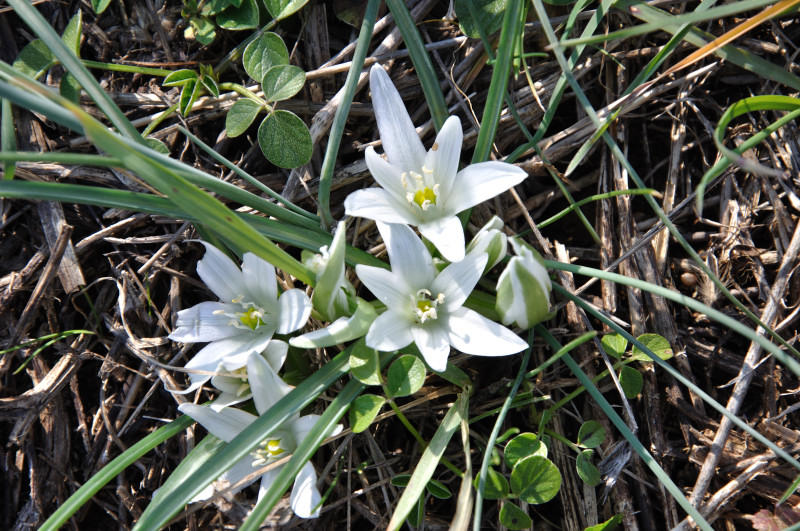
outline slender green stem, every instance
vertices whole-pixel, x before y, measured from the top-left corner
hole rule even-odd
[[[341,103],[337,108],[330,132],[320,175],[318,194],[319,212],[323,227],[328,231],[333,226],[333,220],[330,209],[330,194],[332,183],[333,172],[345,125],[367,54],[380,2],[379,0],[369,0],[367,5],[352,62],[345,82],[343,97]]]
[[[164,69],[112,63],[108,63],[86,60],[81,60],[84,66],[90,68],[121,72],[136,73],[161,77],[165,77],[171,74],[172,70]]]
[[[588,203],[621,195],[637,195],[654,194],[654,189],[644,189],[615,190],[600,194],[593,195],[571,204],[565,209],[544,221],[537,223],[537,227],[540,229],[559,220],[574,210]]]
[[[229,82],[219,84],[220,90],[226,90],[233,91],[245,97],[262,106],[269,111],[271,108],[266,101],[261,98],[256,94],[240,84]]]
[[[177,103],[166,109],[154,118],[148,126],[143,130],[142,135],[143,137],[147,137],[156,127],[166,119],[177,112],[181,104]]]

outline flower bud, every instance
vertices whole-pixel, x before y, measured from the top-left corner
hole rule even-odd
[[[316,274],[316,284],[311,299],[314,308],[324,320],[331,321],[344,316],[350,316],[355,310],[355,291],[352,285],[345,277],[345,237],[346,228],[344,223],[340,223],[337,227],[330,249],[326,246],[322,247],[319,254],[302,253],[303,263]]]
[[[517,256],[511,258],[507,266],[498,279],[496,308],[504,325],[515,323],[523,329],[529,329],[546,318],[549,310],[549,299],[551,288],[551,282],[541,257],[538,252],[516,238],[512,238],[511,243]]]
[[[468,245],[466,249],[467,254],[476,253],[486,253],[489,258],[483,273],[488,271],[503,259],[507,253],[507,238],[506,233],[502,232],[503,222],[499,217],[493,216],[479,231],[474,237]]]

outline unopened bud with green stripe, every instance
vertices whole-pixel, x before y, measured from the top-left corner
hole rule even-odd
[[[489,258],[484,270],[484,274],[503,259],[507,253],[507,238],[506,234],[502,232],[503,222],[499,217],[493,216],[479,231],[474,237],[468,245],[466,250],[467,254],[478,253],[486,253]]]
[[[511,243],[516,255],[510,259],[506,268],[498,279],[496,308],[504,325],[515,324],[523,329],[528,329],[547,318],[549,311],[549,298],[551,290],[551,281],[539,253],[517,238],[512,238]]]

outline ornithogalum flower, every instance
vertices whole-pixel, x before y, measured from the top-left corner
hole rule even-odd
[[[547,271],[539,254],[517,238],[512,238],[511,243],[516,255],[510,259],[505,269],[498,278],[496,308],[501,318],[502,322],[507,325],[514,323],[524,329],[528,329],[547,318],[549,310],[549,298],[552,287]]]
[[[444,258],[452,262],[460,261],[465,255],[465,241],[463,231],[456,214],[491,198],[516,185],[526,178],[526,172],[508,163],[493,161],[473,164],[458,172],[463,135],[461,124],[457,117],[449,117],[441,129],[431,149],[426,152],[400,96],[389,77],[380,65],[374,65],[369,73],[373,104],[381,139],[388,162],[378,155],[371,146],[366,150],[366,162],[371,173],[381,187],[356,191],[345,199],[345,210],[348,215],[358,216],[383,222],[417,226],[421,234],[435,245]]]
[[[211,377],[211,384],[221,392],[209,406],[216,411],[219,411],[225,407],[234,405],[250,399],[252,395],[246,366],[229,369],[224,362],[219,365],[216,374]],[[266,348],[261,354],[273,371],[277,372],[282,366],[288,354],[288,344],[283,341],[273,339],[268,344]]]
[[[191,502],[206,500],[218,491],[238,483],[257,469],[290,455],[307,435],[319,419],[319,415],[300,416],[296,413],[280,426],[252,452],[219,477],[217,481],[199,493]],[[225,408],[217,412],[210,407],[187,403],[178,406],[180,411],[188,415],[205,427],[211,434],[227,442],[231,441],[258,418],[254,415],[234,408]],[[263,415],[293,388],[282,381],[271,368],[264,358],[252,353],[247,359],[247,376],[257,411]],[[297,475],[290,497],[290,504],[294,513],[303,518],[316,518],[319,514],[320,494],[316,487],[317,476],[312,463],[306,463]],[[253,479],[250,483],[260,478],[261,482],[258,497],[259,501],[271,486],[280,471],[278,466]],[[340,425],[334,432],[341,431]],[[239,486],[244,488],[248,483]]]
[[[355,291],[352,285],[345,276],[345,248],[346,222],[340,222],[337,226],[333,240],[330,246],[323,246],[318,255],[304,250],[301,254],[304,264],[316,274],[316,285],[311,298],[313,307],[325,321],[333,321],[339,318],[349,316],[355,311]]]
[[[488,271],[503,259],[507,253],[507,238],[506,234],[502,232],[503,222],[499,217],[493,216],[479,231],[467,246],[466,250],[467,254],[477,253],[486,253],[489,258],[484,272]]]
[[[361,265],[356,265],[356,273],[363,283],[388,309],[371,324],[366,337],[366,345],[377,350],[392,351],[400,349],[414,341],[431,369],[444,372],[451,345],[465,354],[492,356],[513,354],[527,348],[527,343],[506,328],[463,306],[482,274],[487,261],[486,253],[474,253],[438,272],[426,247],[408,226],[397,224],[383,224],[378,221],[377,225],[385,243],[392,268],[391,272],[381,268]]]
[[[274,266],[251,253],[244,253],[241,269],[221,251],[206,242],[206,255],[197,263],[197,273],[209,288],[220,298],[220,302],[203,302],[178,313],[176,329],[169,335],[170,339],[184,343],[209,342],[186,365],[187,369],[199,372],[189,374],[191,385],[184,393],[196,389],[210,378],[212,373],[218,372],[222,363],[228,371],[244,367],[249,354],[263,352],[275,333],[287,334],[303,327],[307,321],[311,311],[311,302],[300,289],[291,289],[278,296],[277,283]]]

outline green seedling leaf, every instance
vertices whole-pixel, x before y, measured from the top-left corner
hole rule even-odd
[[[585,531],[613,531],[622,521],[623,517],[621,514],[617,514],[605,522],[586,528]]]
[[[185,118],[191,111],[193,105],[198,98],[202,90],[202,85],[195,80],[187,83],[183,86],[180,97],[179,108],[181,113]]]
[[[264,4],[271,15],[275,20],[281,20],[291,15],[300,9],[306,4],[308,0],[264,0]]]
[[[58,62],[44,41],[36,39],[25,46],[17,57],[13,64],[13,68],[35,79],[39,77],[50,68]]]
[[[230,7],[236,7],[241,6],[242,0],[209,0],[204,2],[202,12],[204,15],[211,16],[216,15],[229,8]]]
[[[305,72],[299,67],[292,65],[276,65],[267,70],[262,82],[262,89],[264,93],[264,99],[268,101],[279,101],[289,99],[299,92],[305,82]]]
[[[206,46],[212,43],[216,36],[214,24],[208,19],[201,17],[195,17],[190,19],[190,27],[185,30],[184,34],[187,39],[195,39],[202,45]]]
[[[493,468],[489,467],[487,470],[487,476],[484,484],[483,499],[488,500],[493,500],[504,499],[508,497],[510,489],[507,479]],[[478,475],[474,480],[474,486],[477,491],[480,478]]]
[[[257,81],[261,81],[266,73],[272,66],[279,65],[285,65],[289,63],[289,56],[288,51],[283,41],[277,34],[270,32],[266,32],[257,39],[250,43],[245,49],[242,60],[245,70],[250,77]]]
[[[393,362],[387,372],[387,390],[391,398],[395,398],[407,396],[413,394],[421,388],[424,382],[426,375],[426,370],[424,364],[418,357],[411,355],[403,355]]]
[[[561,476],[556,466],[549,459],[539,456],[530,456],[519,461],[513,469],[511,475],[511,489],[519,498],[527,503],[536,504],[545,503],[553,498],[558,493],[561,483]]]
[[[628,341],[619,334],[613,333],[615,334],[608,334],[602,337],[601,342],[603,348],[607,354],[617,359],[621,359],[627,349]]]
[[[77,104],[79,101],[81,91],[81,87],[77,80],[70,72],[66,72],[62,77],[60,82],[59,91],[62,96],[72,102]]]
[[[167,76],[166,76],[162,82],[162,87],[181,86],[185,85],[188,83],[197,80],[197,74],[194,70],[186,69],[182,69],[171,73]]]
[[[207,75],[203,75],[201,78],[201,82],[203,86],[208,93],[212,95],[216,98],[218,98],[220,94],[219,87],[217,83],[211,76]]]
[[[380,365],[377,351],[367,346],[363,337],[353,347],[349,361],[351,375],[361,382],[367,385],[380,385],[381,381],[380,372]]]
[[[80,57],[80,45],[82,34],[82,13],[79,9],[75,16],[72,17],[65,29],[62,35],[63,42],[74,52],[77,57]]]
[[[514,531],[519,531],[531,528],[533,526],[533,522],[529,515],[518,506],[510,501],[506,501],[500,511],[499,516],[500,523],[508,529]]]
[[[424,496],[421,496],[417,502],[413,510],[408,514],[407,519],[408,524],[413,527],[419,527],[422,522],[424,518]]]
[[[593,487],[599,485],[602,481],[600,473],[596,467],[591,463],[591,459],[594,453],[592,450],[586,450],[578,454],[576,461],[576,469],[578,474],[582,481],[588,485]]]
[[[377,396],[373,394],[363,394],[355,399],[349,411],[349,415],[351,428],[354,433],[360,433],[367,429],[379,412],[385,401],[382,397]]]
[[[630,399],[636,398],[642,390],[643,386],[643,378],[640,372],[632,367],[627,366],[623,366],[620,371],[619,378],[620,384],[626,397]]]
[[[487,36],[492,34],[501,28],[507,0],[455,0],[455,9],[461,31],[470,38],[480,38],[481,36],[478,25],[473,16],[473,10],[480,18],[480,25],[484,30]],[[472,11],[470,8],[470,2],[472,5]]]
[[[255,0],[243,0],[238,7],[235,6],[225,10],[216,17],[217,24],[222,28],[232,30],[241,30],[258,28],[259,22],[259,11],[258,6]]]
[[[452,493],[445,485],[438,481],[432,479],[426,484],[426,489],[430,494],[436,498],[441,499],[448,499],[452,497]]]
[[[390,482],[393,486],[400,487],[407,487],[410,481],[412,475],[403,474],[393,476]]]
[[[238,100],[232,105],[227,114],[225,124],[228,136],[232,138],[236,137],[244,133],[254,121],[262,108],[261,105],[247,98],[243,98]]]
[[[606,433],[604,427],[598,422],[593,420],[589,420],[581,425],[579,431],[577,444],[587,448],[595,448],[601,445],[605,439]]]
[[[505,459],[508,466],[513,467],[521,460],[530,456],[536,455],[547,458],[548,449],[536,435],[532,433],[522,433],[515,437],[506,445],[505,452]]]
[[[158,139],[153,137],[145,137],[145,144],[152,149],[164,155],[169,155],[169,150],[165,143]]]
[[[663,337],[657,334],[643,334],[636,339],[646,347],[663,360],[667,360],[674,356],[674,354],[668,341]],[[632,358],[637,361],[652,362],[651,357],[634,345],[632,353]]]
[[[303,121],[293,113],[283,110],[279,110],[270,114],[261,124],[258,131],[258,141],[262,151],[268,160],[277,166],[284,168],[295,168],[308,162],[312,154],[313,144],[309,130]]]
[[[111,0],[91,0],[91,4],[94,11],[98,15],[103,13],[111,3]]]

